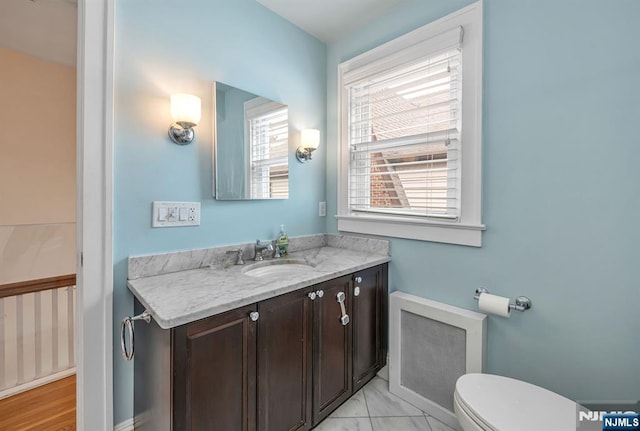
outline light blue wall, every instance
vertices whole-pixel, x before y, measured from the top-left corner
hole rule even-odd
[[[217,80],[289,105],[292,155],[299,142],[299,130],[303,128],[325,128],[326,102],[326,46],[251,0],[122,0],[117,2],[116,21],[115,128],[114,301],[114,334],[118,332],[120,319],[132,311],[132,298],[126,287],[126,258],[131,255],[206,247],[275,237],[281,223],[285,224],[290,235],[314,234],[325,231],[325,219],[317,217],[317,202],[325,198],[325,149],[321,147],[314,156],[314,161],[303,166],[290,156],[290,200],[273,201],[219,202],[212,199],[211,134],[211,82]],[[172,144],[166,136],[170,122],[169,95],[178,92],[192,93],[202,97],[203,119],[196,129],[196,142],[183,148]],[[150,229],[151,203],[155,200],[197,201],[202,202],[202,222],[200,227]],[[118,343],[114,341],[114,419],[116,424],[133,416],[133,365],[122,361]]]
[[[487,225],[482,249],[397,239],[392,240],[391,288],[466,308],[477,309],[472,297],[475,287],[484,286],[495,293],[512,297],[524,294],[533,300],[533,310],[506,319],[490,316],[487,372],[511,376],[538,384],[577,400],[640,399],[640,254],[637,249],[640,239],[640,143],[637,126],[640,121],[640,54],[638,25],[640,3],[636,0],[484,0],[484,221]],[[336,72],[338,63],[471,3],[466,0],[408,0],[388,15],[327,47],[328,214],[336,214]],[[335,219],[327,218],[328,232],[336,231]]]

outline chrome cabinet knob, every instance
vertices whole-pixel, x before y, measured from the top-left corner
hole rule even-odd
[[[356,284],[357,283],[361,283],[362,281],[362,277],[359,276],[355,277]]]
[[[320,290],[316,291],[316,294],[318,298],[322,298],[324,296],[324,292],[323,290]]]
[[[259,313],[256,311],[252,312],[249,315],[250,320],[255,322],[256,321],[259,319]]]
[[[308,292],[308,296],[311,300],[315,300],[317,295],[316,296],[316,292],[310,292],[309,294]]]
[[[356,297],[360,295],[360,287],[358,286],[357,285],[354,289],[354,296],[356,296]]]

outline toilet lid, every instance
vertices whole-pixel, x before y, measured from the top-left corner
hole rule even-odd
[[[575,402],[545,389],[525,382],[501,376],[486,374],[466,374],[459,378],[456,384],[456,398],[463,408],[472,414],[484,429],[499,431],[576,430],[577,406]]]

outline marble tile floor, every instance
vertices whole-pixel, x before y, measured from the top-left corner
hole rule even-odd
[[[374,379],[354,395],[312,431],[453,431],[453,429],[389,392],[388,387],[388,382],[376,376]]]

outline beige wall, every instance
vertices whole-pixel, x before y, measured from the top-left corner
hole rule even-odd
[[[75,272],[75,247],[76,121],[76,80],[74,68],[60,65],[0,47],[0,163],[0,284],[65,274]]]
[[[0,225],[14,225],[75,222],[75,206],[76,102],[76,84],[75,69],[38,59],[34,57],[6,49],[0,48],[0,138]]]

